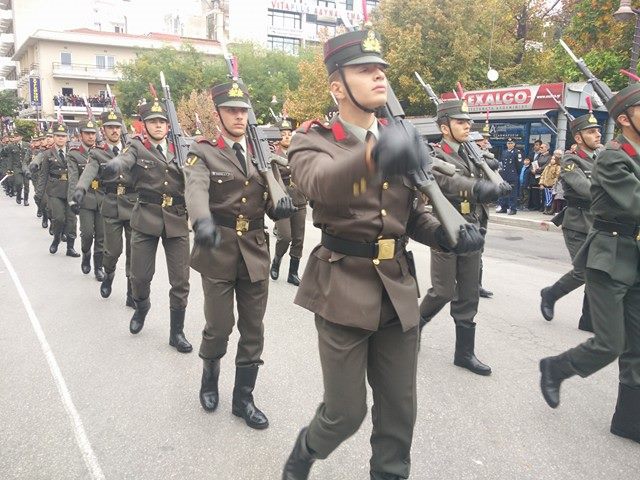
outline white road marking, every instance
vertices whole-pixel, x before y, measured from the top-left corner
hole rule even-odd
[[[83,458],[92,480],[104,480],[105,476],[100,466],[97,458],[92,448],[86,433],[81,419],[72,399],[64,378],[39,321],[33,309],[29,299],[24,289],[12,264],[2,248],[0,246],[0,256],[6,266],[21,299],[46,359],[57,388],[62,400],[65,409],[71,421],[78,446],[82,454]]]

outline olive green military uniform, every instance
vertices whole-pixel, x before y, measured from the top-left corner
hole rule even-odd
[[[13,179],[14,172],[12,168],[12,161],[9,154],[12,150],[11,146],[13,145],[8,143],[3,145],[0,151],[0,170],[2,173],[2,177],[8,176],[2,184],[6,194],[11,197],[14,195],[14,177]]]
[[[9,145],[3,150],[3,154],[6,155],[8,168],[13,172],[13,186],[16,198],[16,202],[19,204],[23,202],[28,206],[29,186],[29,181],[25,177],[25,165],[30,156],[30,150],[28,144],[20,140]]]

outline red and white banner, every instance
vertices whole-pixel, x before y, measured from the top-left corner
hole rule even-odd
[[[467,100],[469,112],[502,111],[557,109],[557,105],[551,95],[553,95],[561,104],[563,101],[564,87],[564,83],[552,83],[533,86],[510,87],[506,88],[489,90],[469,91],[464,93],[463,98]],[[444,100],[452,100],[456,98],[453,93],[445,93],[440,96]]]

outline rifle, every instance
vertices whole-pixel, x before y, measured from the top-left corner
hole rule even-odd
[[[577,57],[566,43],[561,38],[559,41],[561,45],[571,58],[582,73],[587,78],[587,82],[591,84],[593,89],[600,99],[605,103],[613,97],[613,93],[609,87],[601,80],[594,75],[588,67],[583,59]]]
[[[505,182],[498,172],[490,168],[485,159],[482,151],[475,142],[467,141],[462,144],[467,155],[475,165],[481,169],[488,180],[497,185],[501,185]],[[431,100],[436,106],[442,102],[435,93],[430,84],[426,84],[418,72],[413,72],[421,85]],[[459,92],[461,98],[462,88],[459,82],[458,83]],[[458,95],[454,90],[454,94],[458,97]]]
[[[178,120],[176,108],[171,98],[170,87],[166,82],[163,72],[160,72],[161,85],[163,90],[165,106],[167,113],[168,120],[170,125],[170,129],[167,136],[175,148],[175,157],[177,165],[181,168],[183,168],[189,149],[189,144],[187,143]]]
[[[552,92],[547,88],[546,90],[553,100],[558,106],[559,108],[567,118],[567,119],[570,122],[576,119],[575,118],[558,99],[554,96]]]
[[[97,125],[94,116],[89,102],[86,96],[83,96],[82,98],[86,108],[87,112],[88,120],[94,122],[95,125],[96,123],[96,145],[97,145],[103,142],[102,135],[100,128]]]
[[[123,123],[121,131],[121,139],[124,145],[128,142],[128,136],[126,127],[124,124],[124,118],[115,97],[112,93],[109,85],[107,83],[106,87],[108,95],[110,98],[111,104],[114,112],[122,118]]]
[[[248,144],[252,150],[254,158],[256,159],[256,167],[267,183],[268,191],[274,205],[277,205],[281,199],[288,196],[275,177],[270,164],[271,153],[267,139],[259,128],[256,116],[250,100],[247,100],[250,106],[248,110],[248,122],[246,136]],[[228,51],[225,42],[222,43],[225,61],[228,69],[228,77],[241,86],[245,86],[243,81],[238,72],[238,65],[237,58],[231,55]]]

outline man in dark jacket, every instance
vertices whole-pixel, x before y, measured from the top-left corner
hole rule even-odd
[[[500,174],[504,180],[510,184],[511,188],[510,193],[506,196],[499,198],[496,213],[506,213],[513,216],[517,211],[518,175],[522,162],[522,155],[520,151],[515,148],[515,142],[510,137],[507,141],[507,149],[502,152],[500,158]]]

